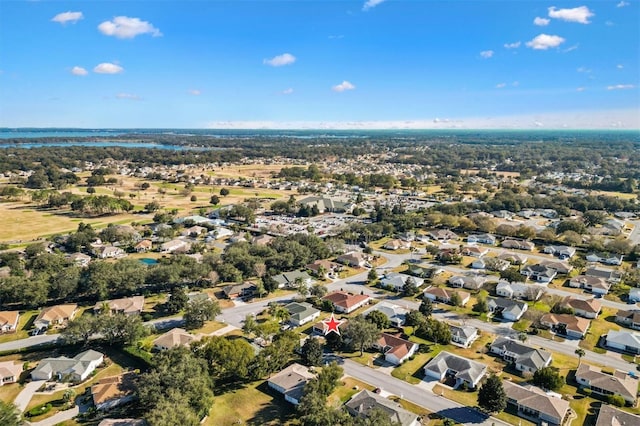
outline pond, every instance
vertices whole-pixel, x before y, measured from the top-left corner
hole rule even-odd
[[[156,259],[150,258],[143,258],[139,259],[140,262],[145,264],[148,265],[153,265],[158,264],[158,261]]]

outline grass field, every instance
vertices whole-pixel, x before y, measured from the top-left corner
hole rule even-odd
[[[17,331],[13,333],[0,334],[0,343],[22,339],[28,337],[28,332],[32,325],[33,321],[36,317],[39,311],[28,311],[24,312],[21,312],[18,320]]]

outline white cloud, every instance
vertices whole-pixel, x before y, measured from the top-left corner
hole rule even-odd
[[[353,90],[357,87],[348,81],[347,82],[346,80],[341,83],[332,87],[332,90],[336,92],[343,92],[349,90]]]
[[[71,69],[71,73],[74,75],[79,76],[84,76],[88,74],[88,72],[85,68],[77,66],[75,66]]]
[[[60,13],[55,16],[50,20],[53,22],[57,22],[63,24],[63,25],[69,22],[75,23],[79,20],[83,19],[83,12],[75,12],[67,11],[69,12]]]
[[[142,34],[150,34],[154,37],[162,36],[162,33],[149,22],[140,20],[139,18],[133,18],[125,16],[117,16],[111,21],[104,21],[98,26],[98,30],[103,34],[109,36],[114,36],[121,39],[133,38]]]
[[[546,50],[550,48],[557,47],[561,44],[565,42],[565,39],[559,36],[555,35],[540,34],[530,41],[526,43],[526,46],[531,48],[535,50]]]
[[[625,1],[621,1],[615,6],[618,8],[620,8],[625,7],[630,5],[631,4]]]
[[[505,83],[500,83],[496,85],[496,88],[500,89],[506,87],[507,84]]]
[[[96,73],[103,74],[118,74],[123,72],[124,70],[122,67],[116,64],[110,63],[101,63],[92,70]]]
[[[126,93],[118,93],[116,96],[117,99],[132,100],[141,100],[141,99],[138,95]]]
[[[521,43],[520,41],[516,41],[518,42],[508,43],[504,44],[504,47],[507,49],[515,49],[520,47]]]
[[[199,96],[201,93],[201,91],[197,89],[191,89],[187,91],[189,94],[195,96]]]
[[[622,69],[625,67],[621,64],[619,64],[615,67],[618,69]]]
[[[582,92],[586,90],[584,87],[579,87],[577,88],[576,89],[577,92]]]
[[[563,53],[567,53],[577,49],[579,46],[579,44],[578,44],[571,46],[563,50]]]
[[[634,89],[636,86],[632,84],[616,84],[618,85],[613,85],[607,86],[607,90],[623,90]]]
[[[486,50],[488,51],[481,51],[480,54],[481,57],[486,59],[490,58],[494,55],[494,51],[490,50]]]
[[[296,61],[296,57],[288,53],[284,53],[284,54],[276,56],[270,59],[263,59],[263,63],[274,67],[278,67],[292,64]]]
[[[576,8],[566,9],[558,9],[555,7],[548,7],[548,13],[549,17],[566,21],[571,22],[575,22],[583,24],[590,24],[589,18],[596,15],[592,12],[591,12],[587,6],[581,6]]]
[[[542,26],[546,26],[550,23],[550,19],[543,18],[539,17],[536,17],[533,22],[535,24],[533,25]]]
[[[592,71],[592,70],[585,67],[578,67],[576,71],[580,73],[591,73]]]
[[[292,88],[288,88],[284,90],[281,93],[285,95],[288,95],[293,93],[294,91],[294,89]]]
[[[364,4],[362,10],[366,11],[377,6],[378,5],[384,2],[386,0],[367,0]]]

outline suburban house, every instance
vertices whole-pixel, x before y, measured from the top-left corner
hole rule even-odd
[[[603,295],[607,294],[610,289],[611,285],[605,278],[585,275],[580,275],[570,278],[569,282],[569,286],[575,288],[582,288],[587,290],[596,295]]]
[[[407,270],[407,273],[414,276],[426,279],[430,279],[444,272],[444,269],[439,267],[425,264],[421,265],[410,264]]]
[[[503,319],[509,321],[518,321],[527,310],[528,306],[526,303],[517,301],[512,299],[492,298],[487,298],[489,312],[493,314],[494,317]]]
[[[84,253],[80,253],[78,252],[79,253],[74,253],[68,256],[69,260],[73,262],[76,266],[84,267],[88,266],[92,258]]]
[[[595,425],[593,426],[629,426],[640,425],[640,416],[626,412],[607,404],[602,403],[600,407]]]
[[[278,284],[278,288],[291,288],[296,287],[300,283],[308,286],[312,284],[314,280],[307,272],[297,270],[279,274],[272,277]]]
[[[0,333],[6,333],[15,332],[18,325],[19,311],[0,311]]]
[[[321,321],[314,323],[314,324],[312,328],[312,333],[319,335],[325,335],[327,330],[327,325],[325,321]],[[342,330],[347,326],[349,322],[347,318],[341,318],[340,320],[341,322],[338,327],[341,331]]]
[[[451,339],[452,343],[465,348],[469,347],[473,342],[479,338],[478,329],[472,326],[460,326],[448,324],[451,332]]]
[[[567,275],[573,270],[573,266],[566,262],[562,261],[555,261],[551,260],[547,261],[540,261],[540,265],[541,265],[554,270],[559,274]]]
[[[349,266],[354,267],[364,267],[368,262],[368,256],[363,253],[354,251],[339,256],[336,258],[336,262]]]
[[[639,380],[620,370],[614,370],[613,375],[604,373],[598,368],[582,362],[579,366],[575,374],[575,379],[581,387],[591,389],[592,392],[607,396],[608,395],[619,395],[630,405],[635,406],[637,398]]]
[[[341,269],[341,265],[337,263],[326,260],[317,260],[309,264],[305,267],[312,272],[315,276],[319,276],[321,271],[323,271],[325,275],[331,278]]]
[[[370,298],[368,295],[347,293],[342,291],[336,291],[324,296],[323,299],[331,302],[336,312],[343,313],[350,313],[363,306],[369,302]]]
[[[190,237],[195,238],[208,232],[208,228],[203,227],[201,226],[195,225],[184,229],[181,233],[182,236]]]
[[[53,379],[61,381],[80,382],[84,381],[98,366],[104,362],[104,358],[103,354],[93,350],[87,350],[71,358],[63,356],[55,358],[46,358],[41,360],[36,368],[31,373],[32,380],[51,380]]]
[[[520,299],[532,301],[538,300],[543,294],[543,290],[539,286],[533,285],[528,285],[524,283],[512,283],[505,281],[499,281],[496,287],[496,295],[513,299]]]
[[[74,317],[77,311],[77,304],[64,304],[43,308],[34,321],[34,327],[37,329],[45,329],[55,325],[61,325],[70,320]]]
[[[471,268],[476,269],[486,269],[492,271],[504,271],[510,266],[509,262],[500,259],[496,257],[486,257],[475,260],[471,265]]]
[[[590,262],[598,262],[610,265],[614,265],[618,266],[622,264],[623,259],[623,255],[611,253],[591,253],[586,256],[586,260]]]
[[[404,286],[409,279],[419,288],[424,284],[424,280],[421,278],[395,272],[387,272],[380,280],[380,286],[385,287],[392,288],[397,291],[402,291]]]
[[[136,374],[132,372],[128,372],[117,376],[108,377],[101,379],[91,387],[91,392],[93,403],[97,410],[108,410],[131,401],[135,397],[134,392],[135,390],[134,381]]]
[[[590,267],[585,271],[585,275],[589,276],[598,277],[604,278],[607,282],[612,283],[616,283],[620,281],[622,277],[621,273],[615,270],[596,266],[597,267]]]
[[[248,297],[253,296],[257,288],[255,284],[250,282],[244,282],[240,284],[234,284],[223,287],[223,292],[227,298],[231,299],[241,297]]]
[[[428,232],[428,236],[432,239],[434,240],[441,241],[453,240],[458,239],[458,235],[451,231],[446,229],[441,229],[437,230],[433,230]]]
[[[298,405],[304,393],[304,387],[309,380],[315,378],[314,374],[310,372],[308,368],[298,363],[294,363],[287,367],[283,370],[269,378],[267,381],[269,387],[284,395],[285,400],[295,405]]]
[[[122,249],[118,247],[110,245],[99,245],[94,247],[93,252],[97,257],[102,259],[113,258],[121,258],[127,256],[126,252]]]
[[[562,308],[568,308],[573,310],[576,315],[586,318],[591,319],[595,319],[601,311],[601,302],[594,298],[586,300],[571,296],[567,296],[559,303]]]
[[[490,234],[477,234],[473,235],[469,235],[467,238],[467,242],[470,243],[479,243],[491,245],[495,245],[497,240],[496,241],[496,237]]]
[[[351,210],[353,206],[347,201],[342,201],[337,199],[333,199],[328,197],[311,196],[300,200],[298,202],[299,205],[308,207],[309,208],[316,207],[320,213],[330,212],[335,213],[344,213]]]
[[[184,252],[189,250],[190,245],[187,241],[179,239],[175,239],[162,243],[159,250],[163,253]]]
[[[437,287],[428,287],[423,293],[423,297],[430,299],[431,301],[452,304],[451,298],[452,298],[454,294],[458,295],[460,302],[460,306],[464,306],[470,299],[470,293],[460,290],[453,290]]]
[[[533,386],[521,386],[505,379],[502,384],[507,397],[507,403],[512,406],[517,410],[517,415],[526,419],[531,419],[537,424],[546,424],[552,426],[562,426],[570,411],[569,402],[554,394],[547,394],[542,390]]]
[[[148,239],[144,239],[137,243],[134,247],[135,251],[138,253],[142,253],[150,251],[152,248],[152,241]]]
[[[543,283],[550,283],[554,279],[557,274],[556,270],[540,264],[534,265],[527,265],[521,269],[520,273],[525,276],[529,279],[536,282]]]
[[[251,239],[251,243],[254,245],[261,246],[265,246],[271,243],[274,239],[275,238],[267,234],[262,234],[257,236],[256,236]]]
[[[518,341],[503,337],[499,337],[490,345],[490,352],[499,355],[505,361],[513,364],[518,371],[533,373],[542,368],[549,366],[552,360],[552,356],[550,352],[542,349],[536,349]]]
[[[635,354],[640,354],[640,334],[628,331],[623,331],[609,330],[605,338],[605,345],[618,350]]]
[[[385,356],[386,361],[394,365],[399,365],[415,354],[419,346],[418,344],[387,333],[382,333],[380,337],[373,345],[374,348],[382,352]]]
[[[289,312],[289,323],[297,327],[318,319],[320,315],[320,311],[314,308],[311,304],[304,302],[299,303],[297,302],[293,302],[285,305],[285,309]]]
[[[535,247],[534,243],[528,241],[518,240],[507,239],[502,242],[501,246],[508,249],[517,249],[522,250],[533,251]]]
[[[138,315],[142,313],[144,306],[144,296],[132,296],[134,297],[110,300],[99,302],[94,306],[94,312],[99,312],[106,308],[113,314]]]
[[[462,250],[462,252],[461,252],[464,256],[481,257],[489,253],[489,249],[485,247],[479,246],[465,246]]]
[[[452,276],[448,281],[448,285],[455,288],[463,288],[472,290],[476,290],[480,289],[487,280],[487,277],[482,275],[471,275],[467,276]]]
[[[540,322],[542,325],[547,327],[557,334],[575,338],[582,338],[585,336],[590,325],[590,321],[584,318],[578,317],[572,314],[557,314],[549,313],[544,315],[540,318]]]
[[[392,239],[384,244],[382,247],[384,249],[393,251],[401,249],[407,249],[407,250],[411,248],[411,242],[407,241],[404,241],[400,239]]]
[[[640,288],[634,287],[629,290],[628,297],[628,302],[631,303],[636,303],[640,301]]]
[[[0,363],[0,386],[6,384],[15,383],[19,380],[20,376],[23,371],[23,364],[12,361],[5,361]]]
[[[576,251],[575,247],[564,246],[550,245],[543,248],[544,253],[553,255],[557,257],[562,260],[570,259],[575,255]]]
[[[387,301],[382,301],[377,303],[364,312],[365,317],[368,313],[375,311],[381,312],[387,316],[393,326],[399,327],[404,326],[406,314],[410,311],[397,305],[391,303]]]
[[[619,310],[616,314],[615,321],[619,324],[633,329],[640,330],[640,310],[636,309],[632,310]]]
[[[455,387],[465,384],[470,388],[475,388],[487,372],[487,366],[481,363],[464,358],[445,351],[442,351],[425,365],[424,369],[426,377],[434,378],[440,381],[451,379],[455,381]]]
[[[200,335],[193,335],[181,328],[173,328],[160,336],[153,341],[153,346],[155,350],[162,351],[170,349],[179,346],[183,346],[188,347],[193,342],[198,341],[203,337]]]
[[[417,415],[404,409],[400,404],[365,389],[357,393],[348,401],[344,405],[348,413],[353,416],[364,418],[368,417],[371,410],[377,409],[387,413],[394,424],[398,424],[402,426],[419,426],[420,422]]]
[[[509,252],[503,252],[497,256],[497,258],[508,262],[511,264],[516,265],[523,265],[527,262],[528,258],[529,257],[524,254]]]

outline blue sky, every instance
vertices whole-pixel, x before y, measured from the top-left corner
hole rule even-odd
[[[409,127],[418,128],[445,127],[640,128],[640,5],[638,0],[563,1],[392,1],[169,1],[5,1],[0,1],[0,126],[71,127],[342,127]]]

